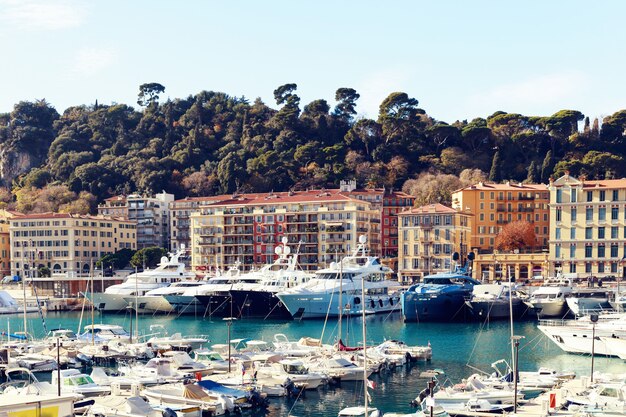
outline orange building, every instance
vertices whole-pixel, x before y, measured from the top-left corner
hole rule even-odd
[[[501,184],[479,182],[478,184],[465,187],[456,191],[452,195],[452,207],[457,210],[462,210],[474,214],[471,230],[470,247],[479,253],[492,253],[495,245],[495,238],[505,224],[514,221],[528,221],[534,225],[536,237],[536,246],[530,250],[538,253],[548,248],[549,232],[549,211],[550,193],[546,184],[525,184],[508,182]]]

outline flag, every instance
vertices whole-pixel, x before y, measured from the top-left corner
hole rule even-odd
[[[242,372],[242,376],[245,375],[246,371],[245,368],[245,366],[242,362],[242,370],[241,368]]]
[[[368,379],[367,382],[367,384],[368,388],[375,389],[376,389],[377,385],[375,382],[376,381],[372,381]]]

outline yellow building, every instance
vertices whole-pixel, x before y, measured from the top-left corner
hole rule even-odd
[[[467,211],[475,215],[472,224],[470,247],[478,253],[492,253],[495,245],[495,238],[505,224],[514,221],[527,221],[534,224],[536,239],[536,246],[528,249],[538,252],[547,249],[549,234],[549,192],[546,185],[540,184],[522,184],[509,182],[502,184],[478,182],[480,183],[465,187],[456,191],[452,195],[452,209]]]
[[[441,204],[431,204],[425,206],[414,208],[398,213],[399,221],[399,245],[398,274],[400,282],[409,283],[417,281],[424,276],[439,272],[450,271],[453,253],[457,251],[464,260],[468,252],[468,242],[471,231],[471,219],[473,215],[467,212],[454,210]]]
[[[22,214],[17,212],[3,209],[0,209],[0,278],[9,275],[11,272],[11,257],[10,234],[9,229],[10,223],[10,219]]]
[[[473,263],[472,277],[483,282],[487,282],[508,281],[510,276],[512,281],[521,282],[537,277],[547,278],[549,275],[549,268],[548,255],[547,251],[542,253],[499,253],[495,251],[491,254],[477,254]]]
[[[550,261],[552,272],[560,270],[580,276],[595,276],[600,277],[621,275],[621,263],[626,254],[626,179],[588,181],[583,179],[578,179],[567,174],[550,183],[550,219],[552,226],[550,230]]]
[[[137,250],[136,224],[132,221],[102,216],[79,215],[56,213],[41,213],[16,216],[10,220],[11,252],[11,274],[35,279],[38,288],[46,290],[55,290],[55,280],[50,278],[37,278],[37,269],[47,266],[53,275],[67,277],[73,284],[66,287],[65,295],[76,294],[80,291],[85,291],[84,283],[98,260],[106,254],[113,253],[124,248]],[[79,277],[83,277],[81,285]]]
[[[229,199],[199,207],[199,211],[190,213],[191,231],[192,267],[198,271],[216,267],[227,268],[241,262],[241,267],[246,270],[254,266],[259,267],[273,261],[276,247],[286,236],[293,251],[299,250],[299,264],[305,270],[315,270],[345,255],[355,249],[360,235],[366,235],[371,254],[381,256],[380,229],[380,210],[373,209],[370,202],[346,196],[338,189],[331,190],[297,191],[273,193],[234,195]]]

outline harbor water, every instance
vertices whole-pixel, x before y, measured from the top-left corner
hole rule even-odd
[[[491,363],[504,358],[511,364],[510,327],[508,321],[481,323],[404,323],[399,313],[389,315],[367,316],[366,321],[368,345],[391,339],[401,340],[410,345],[425,345],[430,343],[433,349],[433,361],[379,373],[369,378],[376,382],[376,388],[370,391],[373,404],[382,411],[411,412],[410,403],[427,384],[427,379],[418,377],[422,371],[437,368],[442,369],[452,384],[480,370],[492,372]],[[272,417],[295,416],[336,416],[338,411],[344,407],[363,404],[363,383],[343,382],[339,385],[306,391],[303,398],[291,399],[272,398],[267,414]],[[591,356],[565,354],[536,329],[536,321],[515,322],[514,333],[523,337],[519,347],[519,367],[522,371],[548,367],[563,371],[574,371],[579,375],[590,375]],[[150,325],[160,324],[171,334],[179,332],[185,335],[206,335],[210,340],[210,344],[227,343],[227,323],[220,319],[188,316],[140,316],[138,321],[129,314],[101,314],[96,311],[94,322],[123,325],[128,330],[137,328],[140,335],[150,333]],[[334,343],[338,336],[337,320],[291,321],[237,320],[231,326],[231,339],[241,338],[260,339],[271,344],[275,334],[283,333],[292,341],[305,336],[323,339],[323,343]],[[75,331],[91,323],[91,313],[85,313],[82,318],[80,312],[50,312],[44,317],[47,330],[54,328],[68,328]],[[361,344],[362,318],[354,317],[342,321],[342,339],[346,345],[356,346]],[[617,358],[595,357],[594,370],[602,372],[626,373],[626,362]],[[44,337],[44,324],[39,314],[30,314],[27,318],[28,332],[37,337]],[[5,322],[0,328],[14,332],[23,330],[23,316],[4,316]],[[259,411],[253,415],[263,415]]]

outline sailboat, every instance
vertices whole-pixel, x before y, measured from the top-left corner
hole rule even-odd
[[[366,325],[366,308],[361,308],[362,320],[363,353],[364,362],[363,373],[364,405],[344,408],[339,412],[338,417],[380,417],[380,413],[378,409],[374,407],[368,407],[369,394],[368,389],[371,383],[368,378],[368,369],[366,365],[367,361]],[[365,278],[361,282],[361,296],[364,301],[365,299]],[[364,245],[367,238],[363,235],[359,237],[359,244]]]

